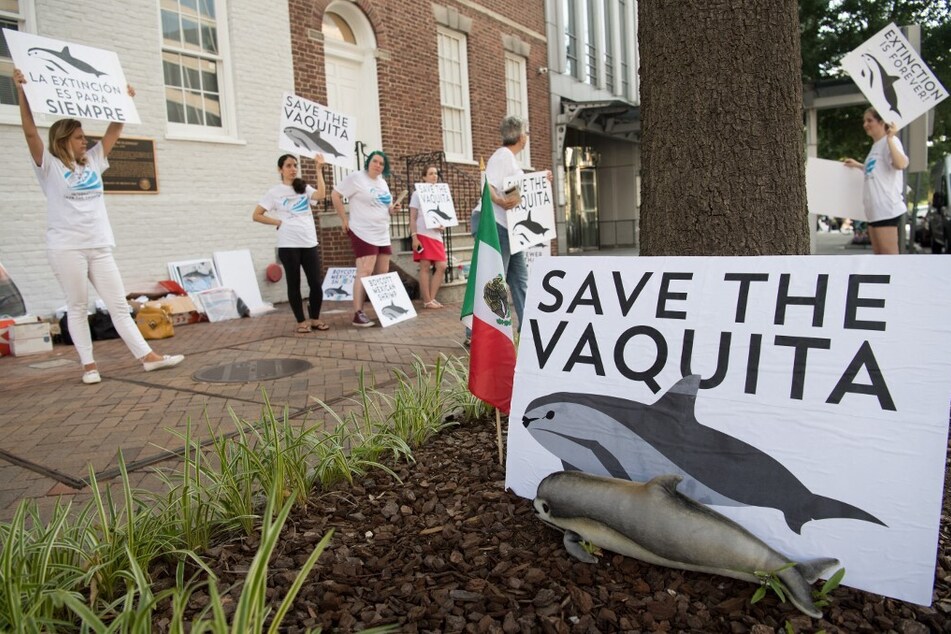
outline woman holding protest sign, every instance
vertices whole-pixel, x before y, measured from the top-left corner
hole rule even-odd
[[[437,309],[445,307],[435,299],[444,278],[447,265],[447,258],[442,236],[443,226],[433,229],[427,228],[418,191],[414,191],[410,203],[409,224],[411,235],[414,261],[419,262],[419,272],[420,292],[426,309]],[[439,176],[438,165],[426,165],[423,182],[430,184],[437,183]]]
[[[276,163],[282,182],[268,190],[253,211],[252,221],[277,227],[278,256],[284,268],[286,279],[288,300],[297,321],[297,333],[309,333],[313,330],[326,331],[329,327],[320,317],[322,294],[320,279],[320,261],[316,228],[311,209],[311,201],[323,199],[326,193],[326,188],[322,173],[324,162],[323,155],[318,153],[315,157],[317,168],[317,188],[312,187],[298,176],[298,161],[293,155],[287,154],[281,156]],[[302,268],[309,287],[308,313],[309,321],[305,320],[300,284],[300,272]]]
[[[390,215],[399,209],[401,200],[394,201],[385,178],[391,173],[387,156],[381,151],[373,151],[366,158],[363,170],[351,173],[334,186],[332,197],[334,207],[341,220],[343,229],[349,236],[356,260],[356,274],[353,286],[353,298],[354,314],[352,325],[356,327],[370,327],[375,324],[364,313],[365,292],[361,281],[364,277],[388,272],[391,253]],[[349,203],[349,219],[343,201],[345,197]]]
[[[875,254],[899,254],[898,226],[905,211],[905,204],[902,197],[902,172],[908,165],[909,161],[904,151],[894,123],[885,123],[879,113],[872,107],[865,111],[863,118],[863,129],[873,140],[873,144],[863,164],[852,158],[844,159],[845,166],[865,170],[863,201],[872,247]]]
[[[150,348],[130,315],[123,283],[112,253],[115,244],[105,205],[102,174],[109,166],[107,157],[120,136],[123,126],[121,122],[110,122],[100,141],[89,148],[80,122],[74,119],[62,119],[54,122],[49,131],[49,150],[45,148],[36,126],[24,89],[27,80],[19,69],[15,69],[13,78],[17,87],[22,126],[37,178],[46,197],[48,223],[46,237],[48,259],[67,300],[67,321],[71,338],[83,364],[82,383],[93,384],[102,381],[94,357],[88,318],[88,281],[106,304],[116,330],[136,358],[142,361],[145,372],[176,366],[184,359],[183,355],[159,355]],[[136,91],[129,85],[128,93],[133,98]]]

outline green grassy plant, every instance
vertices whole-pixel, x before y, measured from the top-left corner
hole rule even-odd
[[[157,472],[166,491],[154,494],[132,488],[121,452],[118,457],[121,476],[117,487],[99,484],[91,466],[89,480],[92,497],[77,513],[70,503],[55,503],[48,522],[42,522],[35,501],[22,501],[9,524],[0,523],[0,632],[148,632],[157,606],[168,604],[173,615],[171,632],[248,632],[277,631],[293,600],[330,537],[326,536],[311,555],[288,595],[272,614],[267,607],[265,589],[267,561],[292,507],[306,505],[315,491],[345,480],[350,482],[377,468],[399,479],[383,460],[412,461],[412,449],[448,425],[448,414],[461,411],[463,418],[474,418],[492,411],[467,392],[467,365],[462,359],[440,357],[431,368],[415,356],[411,374],[395,371],[395,389],[391,397],[368,385],[361,371],[359,389],[346,416],[319,402],[326,414],[323,428],[292,424],[286,410],[277,417],[266,395],[260,422],[243,422],[232,411],[235,433],[227,434],[212,430],[205,446],[193,436],[191,422],[178,436],[184,443],[182,463],[176,470]],[[238,530],[251,536],[260,528],[262,541],[232,616],[221,604],[216,578],[196,553]],[[158,562],[175,564],[175,586],[154,594],[148,572]],[[190,598],[201,588],[212,598],[205,610],[190,625],[184,621]],[[185,570],[193,570],[193,576],[186,581]]]

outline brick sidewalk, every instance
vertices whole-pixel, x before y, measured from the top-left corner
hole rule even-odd
[[[81,488],[91,465],[102,480],[116,477],[117,453],[120,448],[127,463],[132,465],[131,481],[135,487],[151,479],[147,468],[184,443],[175,436],[191,421],[196,436],[207,437],[209,428],[232,432],[231,413],[251,421],[260,417],[264,391],[276,412],[287,408],[290,416],[315,425],[324,415],[315,398],[333,405],[355,392],[362,368],[369,383],[386,384],[393,368],[410,369],[414,353],[430,364],[438,354],[464,355],[458,304],[442,310],[424,310],[417,301],[417,318],[386,328],[351,328],[349,306],[325,301],[322,317],[332,328],[328,331],[297,335],[288,305],[280,304],[277,312],[258,317],[177,327],[174,338],[152,342],[157,353],[185,353],[186,361],[174,368],[146,374],[120,339],[95,343],[96,360],[104,381],[90,386],[82,384],[79,360],[72,346],[56,345],[51,353],[18,358],[0,357],[0,521],[8,521],[21,498],[38,498],[42,509],[51,507],[57,495],[73,496],[78,504],[88,498],[88,489]],[[274,358],[304,359],[312,364],[311,369],[283,378],[242,383],[215,383],[195,381],[193,373],[222,364]]]

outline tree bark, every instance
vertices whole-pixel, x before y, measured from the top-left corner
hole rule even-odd
[[[805,183],[798,7],[794,0],[639,0],[639,26],[643,170],[640,250],[641,255],[730,255],[805,254],[809,252]]]

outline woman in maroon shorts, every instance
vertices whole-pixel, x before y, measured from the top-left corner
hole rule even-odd
[[[364,277],[388,272],[391,253],[390,214],[399,209],[399,203],[395,203],[385,179],[390,173],[389,160],[382,151],[374,151],[368,155],[363,170],[351,173],[334,186],[332,199],[335,210],[340,217],[344,231],[349,235],[356,260],[356,274],[353,286],[353,299],[354,314],[352,325],[356,327],[370,327],[375,324],[364,313],[365,292],[361,281]],[[349,219],[343,202],[344,198],[348,199],[349,209]]]

